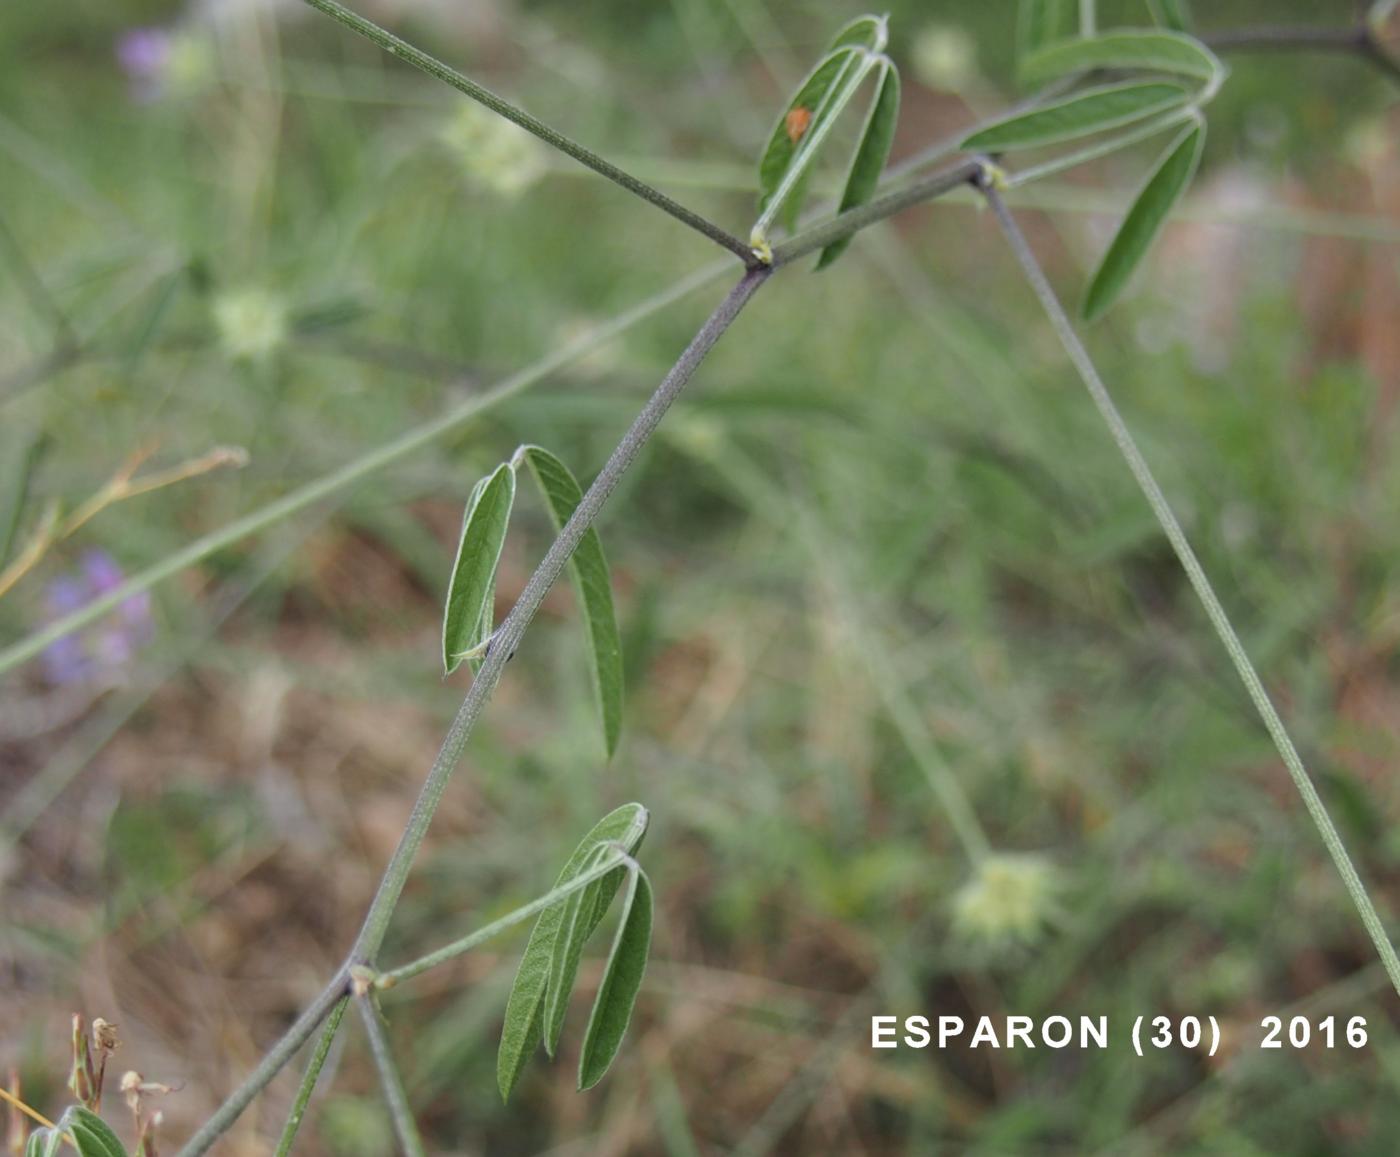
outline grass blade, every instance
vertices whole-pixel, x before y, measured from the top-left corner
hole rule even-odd
[[[507,1100],[519,1080],[524,1067],[542,1037],[543,1007],[550,980],[551,963],[566,905],[562,903],[542,911],[529,938],[508,999],[497,1063],[498,1084],[503,1100]],[[583,871],[599,844],[617,843],[634,853],[645,833],[650,815],[642,805],[630,802],[605,816],[580,842],[557,879],[556,888]],[[627,869],[620,866],[615,874],[610,873],[588,889],[594,895],[593,910],[589,917],[594,927],[615,894]]]
[[[605,749],[609,758],[615,753],[621,732],[624,686],[621,640],[615,613],[609,569],[598,532],[590,528],[569,560],[569,571],[585,617],[591,660],[591,674],[602,723]],[[528,445],[516,454],[523,457],[547,504],[556,533],[560,531],[582,498],[582,489],[563,461],[539,446]]]
[[[1136,122],[1188,103],[1191,95],[1178,85],[1158,82],[1130,82],[1097,87],[994,123],[973,133],[960,144],[963,150],[985,152],[1003,152],[1064,142]]]
[[[640,868],[631,871],[620,922],[590,1018],[580,1057],[578,1084],[580,1091],[593,1087],[604,1076],[616,1055],[629,1023],[647,963],[653,922],[653,898],[650,883]]]
[[[892,63],[884,62],[877,83],[877,95],[868,115],[856,150],[853,156],[838,212],[843,212],[868,202],[874,195],[892,146],[900,105],[900,83],[898,71]],[[830,266],[845,250],[853,237],[846,237],[826,247],[818,259],[817,270]]]
[[[1082,309],[1085,320],[1092,320],[1100,316],[1116,299],[1151,246],[1167,217],[1189,184],[1198,166],[1204,142],[1204,122],[1196,121],[1169,145],[1136,198],[1099,266],[1087,291]]]
[[[1218,58],[1201,42],[1179,32],[1160,30],[1144,30],[1109,33],[1089,39],[1062,40],[1045,46],[1026,57],[1022,64],[1022,74],[1028,81],[1041,82],[1069,74],[1100,69],[1129,69],[1167,72],[1209,83],[1223,74],[1224,68]]]
[[[468,653],[482,641],[480,631],[484,621],[489,624],[488,600],[493,596],[495,577],[507,530],[515,493],[515,473],[509,464],[504,464],[475,486],[468,501],[445,605],[442,639],[445,674],[450,674],[459,666]]]

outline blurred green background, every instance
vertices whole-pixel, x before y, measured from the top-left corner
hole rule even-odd
[[[434,947],[539,894],[597,816],[631,798],[653,810],[644,858],[659,893],[658,931],[640,1007],[617,1067],[596,1091],[576,1095],[573,1063],[598,965],[587,961],[560,1061],[536,1060],[508,1108],[494,1090],[495,1034],[524,933],[496,941],[385,1002],[413,1104],[434,1152],[501,1154],[1064,1153],[1392,1154],[1400,1120],[1396,1005],[1332,867],[1149,513],[989,219],[958,196],[864,233],[834,270],[775,277],[713,354],[609,507],[600,529],[613,567],[630,687],[622,751],[603,762],[572,592],[553,593],[470,744],[398,913],[385,963]],[[249,458],[103,509],[0,596],[6,643],[40,626],[101,561],[129,573],[457,405],[715,260],[707,242],[296,3],[78,1],[0,6],[0,508],[18,512],[16,552],[55,502],[77,509],[141,450],[157,472],[233,445]],[[76,1009],[120,1024],[118,1065],[173,1084],[162,1142],[172,1153],[337,966],[470,675],[439,677],[439,611],[467,490],[524,440],[548,445],[588,479],[723,289],[718,279],[352,487],[154,588],[148,621],[86,633],[77,670],[54,654],[0,678],[0,1063],[19,1065],[30,1102],[61,1112],[68,1016]],[[1233,56],[1200,178],[1127,301],[1089,332],[1089,343],[1291,726],[1383,912],[1400,902],[1400,619],[1396,397],[1400,397],[1400,87],[1348,57]],[[834,3],[364,0],[364,11],[742,235],[752,219],[752,162],[790,85],[854,8]],[[896,160],[1011,102],[1012,3],[887,4],[906,85]],[[1151,156],[1133,152],[1024,191],[1015,204],[1054,281],[1074,301]],[[1112,1017],[1110,1052],[870,1051],[870,1013]],[[297,1151],[355,1157],[393,1150],[361,1034],[348,1024]],[[1369,1019],[1367,1048],[1259,1051],[1259,1018],[1291,1013]],[[1132,1057],[1124,1034],[1137,1013],[1218,1016],[1227,1047]],[[1351,3],[1199,3],[1206,31],[1291,19],[1345,25]],[[296,1087],[291,1070],[244,1116],[219,1153],[268,1153]],[[523,500],[497,594],[503,612],[550,540],[544,511]],[[947,810],[948,783],[969,802],[994,858],[975,863]],[[1102,4],[1101,24],[1145,21],[1141,4]]]

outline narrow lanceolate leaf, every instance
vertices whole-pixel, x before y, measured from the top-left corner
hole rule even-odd
[[[973,133],[962,142],[960,147],[967,151],[1002,152],[1060,143],[1136,122],[1188,103],[1191,95],[1179,85],[1157,82],[1135,82],[1097,87],[994,123]]]
[[[1131,207],[1093,278],[1085,297],[1082,312],[1086,320],[1093,320],[1102,314],[1116,299],[1151,246],[1172,209],[1189,184],[1198,166],[1204,142],[1204,123],[1196,122],[1180,135],[1165,151]]]
[[[1217,57],[1198,40],[1178,32],[1162,30],[1145,30],[1107,33],[1093,38],[1063,40],[1044,46],[1026,57],[1022,64],[1022,74],[1025,79],[1039,82],[1070,74],[1098,69],[1129,69],[1167,72],[1208,83],[1223,73],[1223,66]]]
[[[884,17],[867,14],[852,20],[839,31],[827,47],[828,53],[847,46],[862,48],[868,52],[877,54],[883,52],[887,44],[888,36],[888,20]]]
[[[468,502],[445,605],[442,640],[445,673],[450,673],[458,667],[466,655],[483,640],[480,634],[483,623],[490,623],[487,603],[493,596],[496,573],[507,530],[515,493],[515,475],[509,464],[503,464],[474,488]]]
[[[866,120],[851,163],[839,208],[842,213],[866,203],[873,197],[893,143],[900,102],[900,83],[898,71],[891,62],[883,62],[877,75],[877,94]],[[845,250],[852,238],[846,237],[826,247],[819,257],[817,268],[822,269],[834,262]]]
[[[498,1057],[498,1085],[503,1099],[508,1099],[532,1053],[540,1043],[543,1030],[543,1008],[549,984],[556,940],[568,901],[563,901],[540,914],[529,939],[508,999]],[[646,808],[633,802],[619,808],[603,818],[577,846],[554,885],[558,888],[585,870],[598,846],[616,842],[631,854],[640,846],[649,818]],[[587,915],[587,930],[590,935],[603,917],[628,869],[622,865],[586,888],[581,895],[593,898],[581,906],[581,913]]]
[[[590,527],[569,560],[569,570],[584,615],[591,658],[591,675],[599,708],[606,753],[610,758],[615,752],[621,732],[624,688],[621,641],[615,613],[609,569],[598,532]],[[582,499],[582,490],[574,476],[559,459],[539,446],[522,447],[524,458],[545,499],[557,534]]]
[[[1064,33],[1064,0],[1020,0],[1017,16],[1017,59],[1022,59],[1046,45],[1059,39]]]
[[[542,1014],[543,1043],[547,1054],[553,1058],[560,1037],[570,997],[586,940],[596,926],[593,918],[597,897],[591,894],[592,888],[585,888],[569,897],[560,916],[550,961],[550,981],[547,987]],[[595,847],[581,869],[583,873],[600,866],[615,852],[611,846],[601,845]]]
[[[581,1091],[591,1088],[604,1076],[616,1055],[627,1029],[641,984],[648,958],[653,920],[653,897],[648,878],[639,868],[631,871],[620,922],[587,1028],[580,1058],[578,1086]]]
[[[1189,34],[1191,23],[1187,0],[1148,0],[1154,21],[1160,26],[1170,30]]]
[[[80,1157],[127,1157],[126,1150],[114,1132],[100,1116],[81,1106],[74,1106],[68,1109],[58,1123],[60,1133],[67,1132],[72,1136]]]
[[[775,125],[759,163],[759,210],[764,210],[786,176],[802,143],[812,131],[819,110],[827,106],[830,94],[844,70],[856,57],[856,49],[848,47],[823,58],[806,78]]]

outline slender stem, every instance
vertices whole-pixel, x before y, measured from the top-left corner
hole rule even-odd
[[[378,952],[414,858],[475,723],[537,609],[577,546],[600,512],[610,494],[708,352],[729,327],[756,290],[770,276],[771,268],[749,269],[718,306],[649,399],[571,515],[493,638],[493,644],[448,732],[416,802],[404,832],[381,881],[351,955],[369,964]]]
[[[380,1081],[401,1147],[406,1157],[426,1157],[426,1153],[407,1099],[407,1095],[376,1005],[372,997],[367,994],[355,999],[368,1037],[372,1055],[378,1070]]]
[[[412,454],[479,415],[540,382],[554,372],[733,268],[727,260],[710,264],[504,380],[417,427],[248,514],[206,534],[149,567],[132,575],[115,589],[0,651],[0,674],[36,656],[50,644],[94,622],[126,600],[248,536],[261,531],[386,466]]]
[[[606,875],[620,865],[630,861],[630,856],[620,855],[609,858],[542,896],[496,920],[478,930],[435,951],[399,967],[380,974],[376,981],[376,987],[386,988],[413,977],[467,952],[511,927],[550,907]]]
[[[981,162],[969,160],[937,172],[838,215],[810,229],[804,230],[774,248],[772,265],[777,267],[794,261],[914,205],[929,201],[976,180],[982,171]]]
[[[349,1002],[349,997],[342,997],[329,1014],[307,1068],[275,1153],[275,1157],[288,1157],[321,1072],[327,1059]]]
[[[207,1152],[265,1086],[270,1083],[312,1035],[345,995],[349,971],[341,969],[263,1058],[233,1094],[228,1097],[179,1152],[178,1157],[196,1157]]]
[[[1387,50],[1365,19],[1354,28],[1324,28],[1302,25],[1261,26],[1218,33],[1205,37],[1204,42],[1213,49],[1222,52],[1287,52],[1291,51],[1333,53],[1359,56],[1394,81],[1400,84],[1400,63]]]
[[[1150,506],[1247,691],[1285,765],[1396,990],[1400,994],[1400,959],[1334,824],[1283,723],[1173,511],[1026,240],[998,191],[988,183],[981,187],[1016,258]]]
[[[663,193],[628,173],[443,63],[333,0],[304,0],[310,5],[372,41],[383,49],[454,88],[637,196],[647,201],[738,256],[749,267],[756,259],[745,243],[721,227],[668,197]]]

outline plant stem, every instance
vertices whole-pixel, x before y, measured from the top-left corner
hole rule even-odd
[[[179,1152],[178,1157],[196,1157],[207,1152],[261,1090],[270,1083],[345,996],[349,970],[342,968],[264,1057],[244,1081],[200,1128]]]
[[[806,229],[774,248],[772,265],[776,267],[793,262],[836,241],[843,239],[876,222],[891,216],[911,206],[931,200],[976,180],[983,169],[980,161],[965,161],[946,169],[938,171],[865,204],[842,213],[810,229]]]
[[[1294,51],[1345,54],[1360,57],[1395,82],[1400,83],[1400,63],[1385,48],[1364,18],[1355,28],[1322,28],[1310,26],[1262,26],[1218,33],[1202,38],[1208,47],[1221,52],[1285,52]]]
[[[486,411],[543,380],[551,374],[733,268],[727,260],[708,265],[479,394],[470,397],[450,410],[246,515],[208,533],[142,571],[137,572],[112,591],[0,651],[0,674],[36,656],[52,643],[92,623],[133,596],[245,538],[259,532],[388,465],[410,455]]]
[[[647,402],[571,515],[494,636],[492,646],[446,736],[380,884],[352,952],[352,958],[371,965],[382,942],[414,858],[475,723],[537,609],[611,493],[707,353],[728,328],[756,290],[772,272],[766,266],[748,271],[717,307]]]
[[[1400,959],[1331,818],[1286,729],[1172,509],[1025,238],[998,191],[987,182],[981,187],[1017,260],[1149,504],[1248,693],[1284,763],[1398,994],[1400,990]]]
[[[288,1157],[318,1080],[328,1056],[349,1002],[349,998],[343,996],[329,1014],[307,1068],[275,1153],[274,1157]]]
[[[574,877],[565,884],[496,920],[476,931],[416,960],[381,974],[376,981],[376,986],[385,988],[414,977],[436,966],[465,953],[509,928],[550,907],[606,875],[620,865],[630,861],[630,857],[624,855],[610,858]]]
[[[333,0],[304,0],[310,5],[372,41],[383,49],[454,88],[625,189],[652,204],[736,255],[748,266],[755,264],[755,257],[745,243],[724,229],[668,197],[663,193],[614,165],[595,153],[438,60]]]
[[[400,1074],[394,1060],[390,1045],[373,998],[367,994],[355,999],[364,1024],[385,1097],[405,1157],[426,1157],[426,1153],[411,1110]]]

